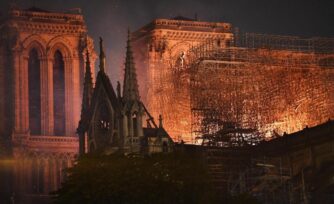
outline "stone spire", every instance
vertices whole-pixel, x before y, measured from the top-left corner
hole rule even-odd
[[[85,120],[88,114],[87,112],[89,108],[93,92],[93,88],[92,75],[90,64],[89,53],[87,49],[86,54],[86,62],[85,71],[84,86],[82,102],[81,117],[81,121]],[[79,125],[80,127],[80,124]]]
[[[159,116],[159,128],[163,128],[163,121],[161,113]]]
[[[103,40],[100,36],[99,46],[100,44],[100,56],[99,54],[100,63],[99,67],[101,72],[105,72],[106,57],[105,56],[103,44]]]
[[[128,37],[126,51],[125,71],[124,81],[123,86],[123,97],[125,101],[135,101],[135,100],[139,101],[140,99],[138,87],[137,77],[136,72],[131,45],[131,41],[130,30],[128,30]]]
[[[87,126],[89,113],[89,109],[92,97],[93,91],[92,73],[91,72],[90,62],[88,50],[86,52],[86,65],[85,70],[84,87],[82,100],[81,117],[77,130],[77,132],[79,136],[79,155],[83,155],[85,152],[85,133],[87,130]]]

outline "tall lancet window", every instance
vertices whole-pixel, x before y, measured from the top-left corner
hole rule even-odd
[[[29,124],[30,134],[33,135],[40,135],[41,133],[41,90],[40,83],[40,61],[37,50],[36,49],[32,49],[29,54],[28,65],[28,75],[29,107]]]
[[[138,124],[137,117],[137,113],[134,113],[132,116],[132,122],[133,128],[132,126],[133,130],[133,136],[136,137],[138,136],[137,131],[137,127],[138,129],[137,124],[138,126],[137,122]]]
[[[62,55],[60,51],[56,51],[54,55],[53,70],[53,84],[54,112],[54,134],[60,136],[65,135],[65,79],[64,64],[64,60]]]
[[[111,125],[112,125],[111,116],[112,118],[110,110],[107,105],[106,102],[103,102],[100,106],[97,114],[98,114],[95,122],[97,127],[97,135],[96,139],[99,147],[102,147],[108,144],[110,140],[112,128]]]

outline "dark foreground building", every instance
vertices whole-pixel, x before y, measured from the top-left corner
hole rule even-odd
[[[334,121],[329,120],[328,122],[311,128],[307,127],[301,131],[283,136],[255,146],[250,146],[225,148],[209,147],[189,145],[180,145],[176,148],[180,151],[196,152],[204,157],[209,167],[212,181],[218,189],[227,194],[238,195],[238,194],[247,193],[256,197],[264,203],[333,203],[334,197]]]
[[[80,140],[80,155],[89,152],[94,152],[98,151],[106,154],[110,154],[115,152],[147,154],[172,151],[173,141],[163,127],[161,114],[159,117],[159,126],[157,126],[154,120],[141,101],[138,87],[137,76],[131,46],[130,31],[128,36],[123,87],[123,92],[122,94],[119,81],[117,87],[117,92],[115,92],[109,78],[105,72],[105,56],[102,41],[100,38],[100,69],[97,75],[96,83],[93,89],[88,52],[87,55],[87,64],[84,87],[81,118],[78,128],[78,132]],[[146,125],[142,123],[146,121]]]

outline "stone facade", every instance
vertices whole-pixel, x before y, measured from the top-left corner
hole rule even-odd
[[[177,87],[173,86],[173,76],[175,72],[182,71],[186,66],[189,61],[189,52],[191,48],[205,43],[210,39],[216,39],[221,47],[225,47],[233,42],[233,37],[231,24],[221,22],[217,23],[211,22],[203,22],[181,17],[177,17],[173,19],[157,19],[135,32],[133,41],[135,57],[139,75],[138,75],[140,91],[144,101],[155,118],[160,114],[164,115],[164,122],[166,130],[170,133],[174,140],[183,140],[189,142],[191,141],[191,119],[190,100],[189,90],[184,87]],[[187,81],[189,79],[178,79]]]
[[[242,35],[236,31],[232,32],[232,24],[204,22],[178,17],[174,19],[158,19],[138,30],[134,34],[134,50],[138,63],[140,89],[144,101],[150,99],[147,103],[154,117],[161,113],[165,116],[165,127],[175,141],[183,140],[189,143],[196,143],[198,137],[216,132],[223,128],[223,124],[231,123],[240,128],[250,128],[258,131],[267,138],[279,134],[295,132],[307,126],[314,126],[334,117],[333,66],[333,39],[326,39],[316,38],[304,39],[294,36],[279,36],[255,34]]]
[[[14,172],[15,183],[13,191],[18,200],[23,197],[33,197],[41,194],[45,195],[59,188],[63,177],[63,169],[72,165],[74,158],[78,154],[79,146],[76,129],[80,116],[80,106],[84,71],[85,53],[87,49],[92,53],[91,65],[93,74],[95,56],[92,39],[87,35],[87,30],[83,16],[79,13],[54,13],[35,8],[25,10],[11,9],[5,19],[1,22],[0,31],[1,40],[0,47],[0,135],[4,140],[11,141],[15,163]]]

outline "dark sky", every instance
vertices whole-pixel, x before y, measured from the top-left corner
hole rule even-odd
[[[334,0],[239,0],[128,0],[0,0],[0,11],[2,14],[6,12],[9,2],[16,2],[19,7],[26,8],[34,6],[53,11],[65,11],[71,8],[81,8],[83,12],[90,34],[94,39],[97,44],[99,35],[104,38],[107,55],[108,70],[113,82],[120,76],[119,71],[122,66],[126,39],[126,31],[129,26],[131,30],[135,30],[157,18],[168,18],[180,15],[187,17],[194,17],[196,12],[199,19],[205,21],[222,21],[232,23],[232,25],[239,27],[241,31],[264,33],[290,35],[295,35],[307,37],[315,36],[334,37]]]

